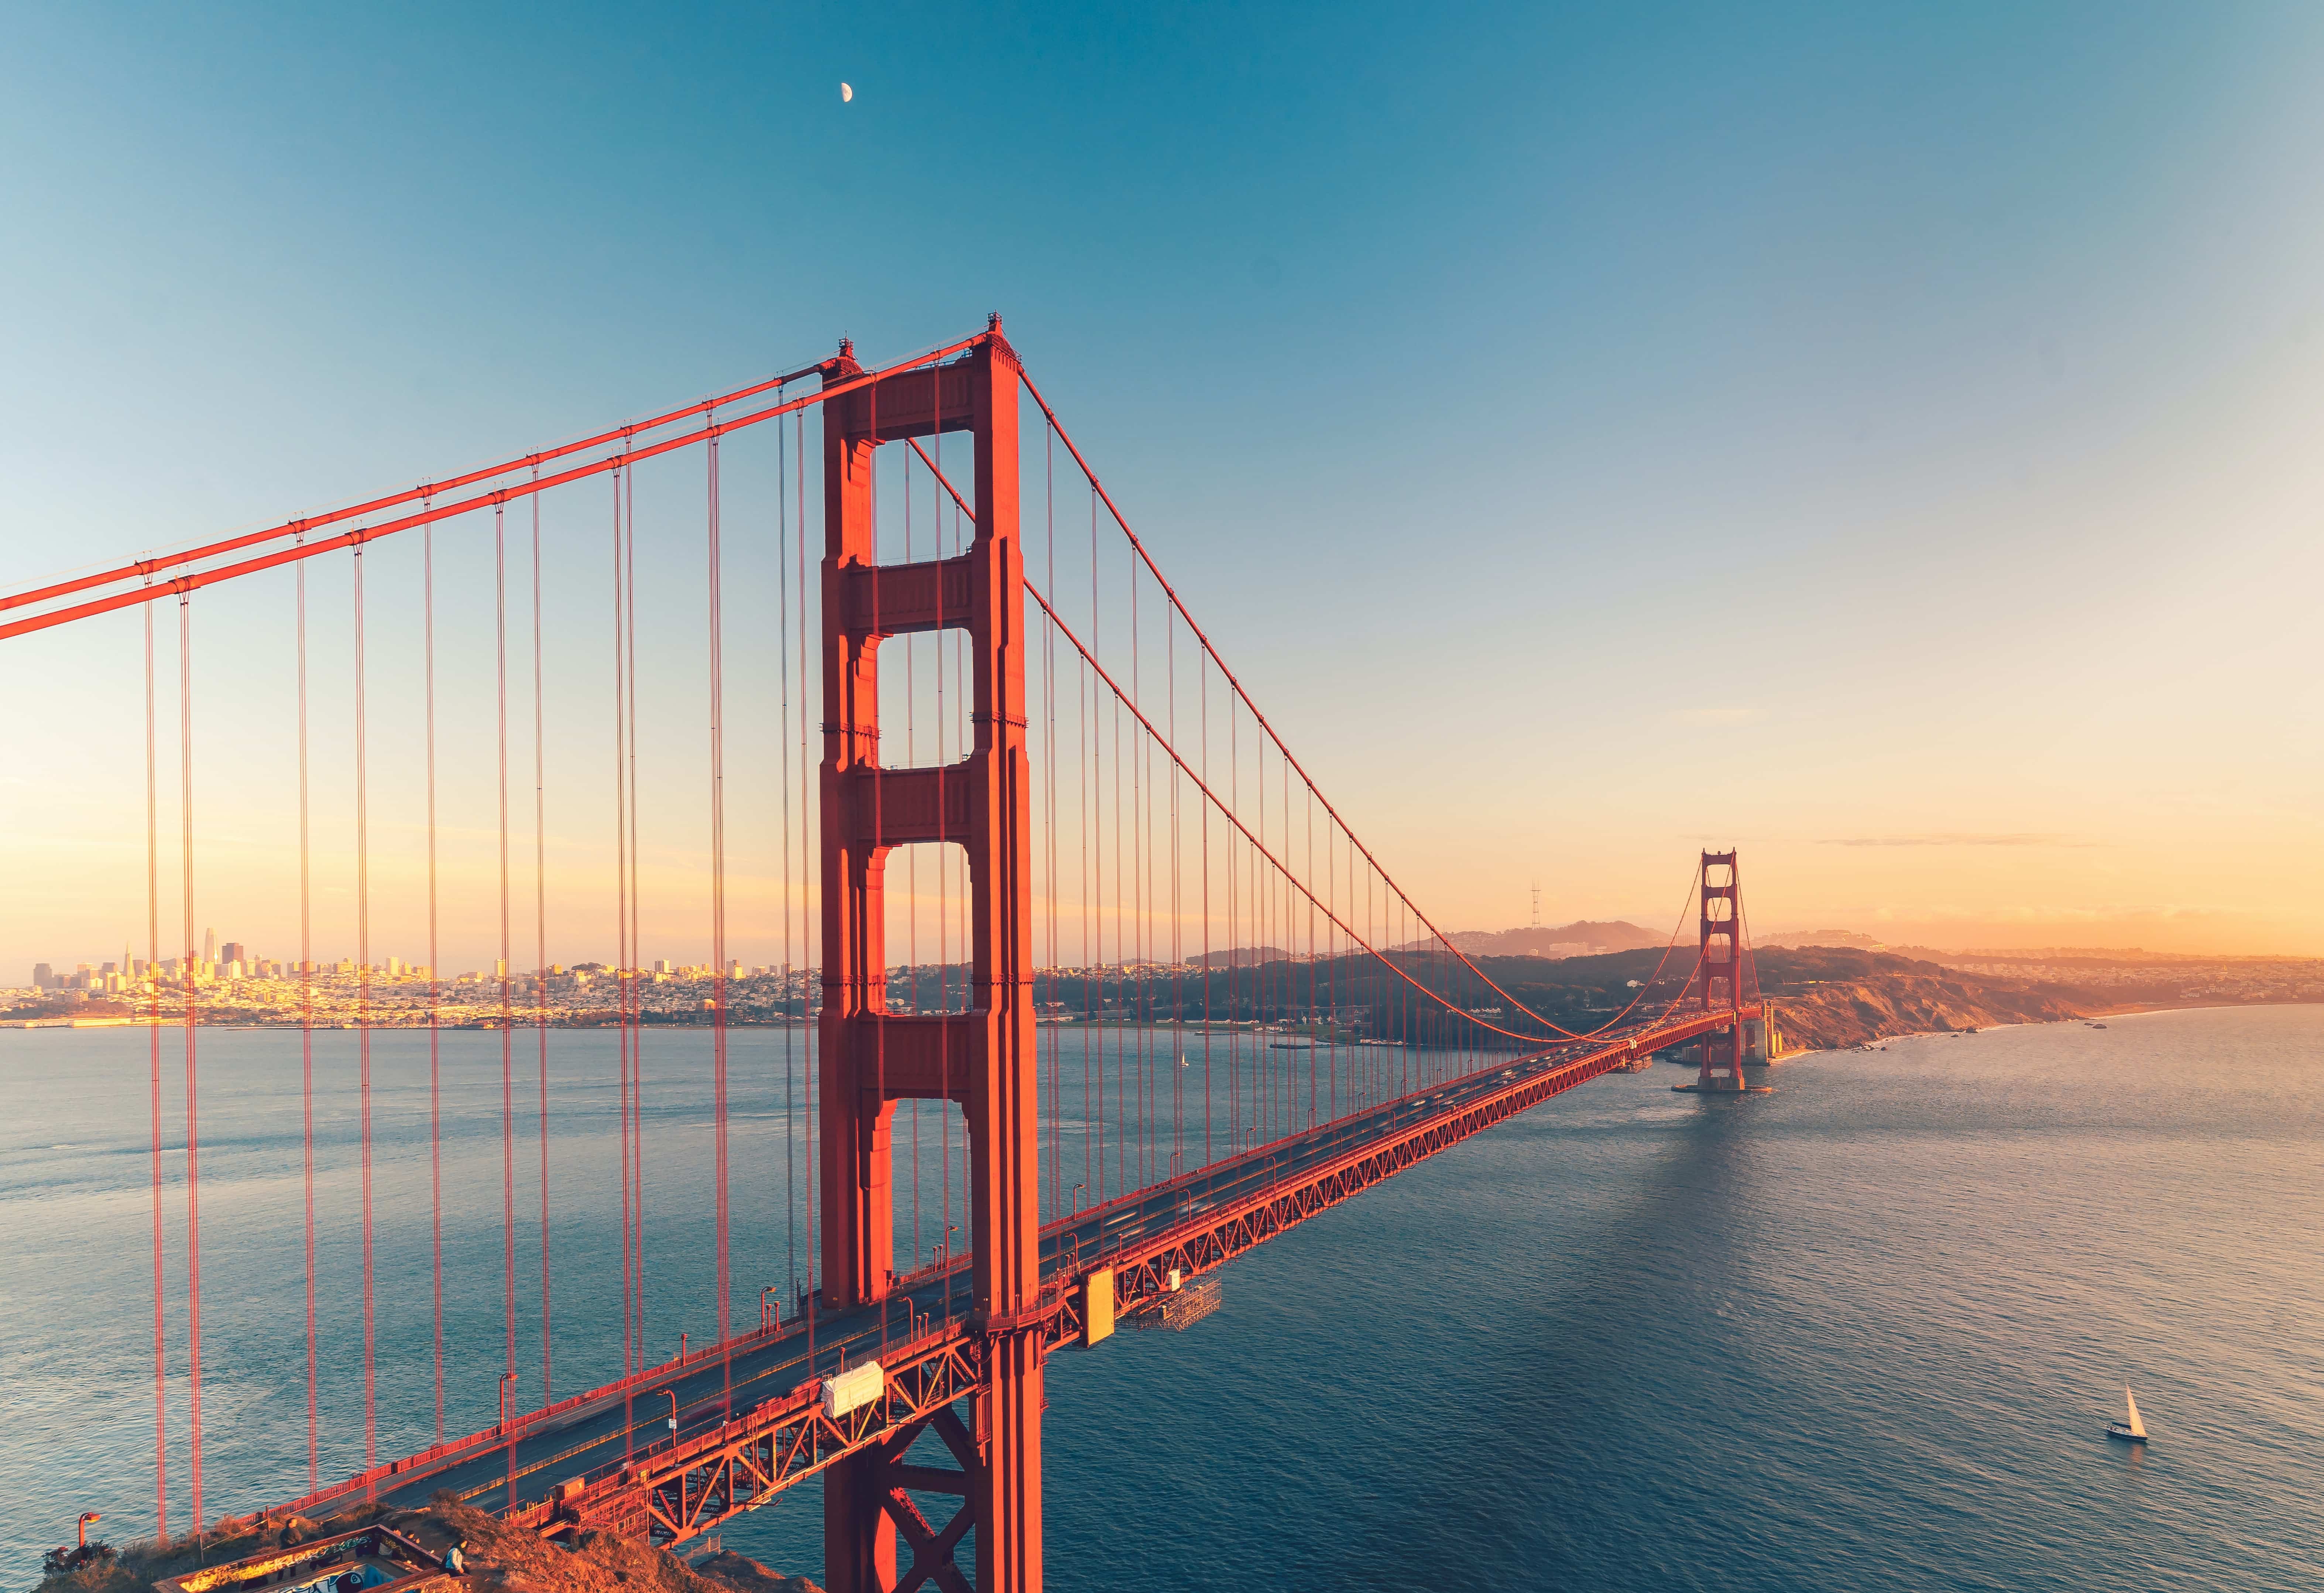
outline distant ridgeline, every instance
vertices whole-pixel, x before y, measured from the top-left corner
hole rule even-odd
[[[1494,931],[1462,931],[1450,932],[1444,939],[1466,955],[1504,957],[1528,956],[1560,959],[1646,948],[1660,949],[1667,940],[1667,931],[1656,932],[1624,921],[1599,922],[1581,921],[1557,927],[1532,927]],[[1434,942],[1424,940],[1397,948],[1401,950],[1426,951]]]
[[[1259,959],[1200,970],[1156,965],[1093,973],[1047,969],[1037,976],[1037,996],[1046,1017],[1084,1023],[1255,1022],[1311,1028],[1320,1037],[1442,1041],[1451,1035],[1443,1017],[1369,957],[1300,961],[1261,951]],[[1756,954],[1762,987],[1777,1006],[1779,1025],[1792,1049],[1832,1049],[1891,1035],[2070,1019],[2123,998],[2026,979],[1980,975],[1895,954],[1831,948],[1770,949]],[[1588,1031],[1607,1023],[1662,971],[1637,1007],[1639,1016],[1661,1012],[1678,996],[1692,967],[1694,948],[1681,944],[1665,961],[1660,940],[1651,946],[1585,956],[1470,953],[1508,997],[1443,954],[1393,953],[1412,978],[1500,1026],[1525,1031],[1533,1026],[1507,1005],[1510,997],[1569,1030]],[[1515,1043],[1472,1033],[1456,1042],[1489,1046]]]

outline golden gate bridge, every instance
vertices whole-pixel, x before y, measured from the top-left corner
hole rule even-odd
[[[1003,337],[998,317],[982,332],[876,370],[836,356],[650,419],[326,513],[0,596],[0,639],[143,616],[148,960],[135,997],[150,1032],[157,1527],[166,1537],[170,1505],[162,1084],[183,1071],[187,1482],[198,1529],[203,1494],[198,1107],[208,971],[194,934],[203,837],[194,683],[238,638],[197,632],[197,594],[228,583],[277,593],[296,614],[308,1492],[295,1499],[237,1500],[258,1516],[351,1518],[383,1503],[419,1505],[439,1489],[550,1536],[590,1530],[687,1542],[814,1476],[822,1478],[825,1580],[835,1593],[1042,1585],[1043,1378],[1051,1354],[1101,1344],[1120,1322],[1171,1312],[1208,1273],[1386,1178],[1608,1070],[1692,1043],[1700,1067],[1684,1088],[1742,1092],[1747,1033],[1763,1017],[1732,852],[1703,852],[1670,942],[1624,1006],[1587,1029],[1532,1008],[1457,949],[1356,835],[1230,668]],[[542,505],[593,528],[603,586],[556,623],[603,649],[610,739],[598,753],[618,1042],[622,1375],[567,1398],[519,1410],[518,1131],[521,1110],[538,1113],[540,1380],[551,1391],[550,1222],[558,1115],[550,1037]],[[704,570],[709,1209],[684,1214],[715,1233],[715,1331],[655,1363],[647,1349],[647,1006],[641,903],[662,883],[641,827],[640,746],[672,711],[659,692],[640,697],[641,550],[650,579],[672,540],[639,533],[638,491],[693,497]],[[437,533],[483,536],[492,550],[504,1366],[500,1420],[463,1438],[446,1433],[440,1052],[439,764],[475,768],[470,738],[438,745]],[[436,1442],[383,1456],[376,1318],[371,1045],[375,780],[367,687],[379,607],[364,563],[384,545],[420,544]],[[353,607],[325,628],[353,666],[353,690],[321,711],[351,731],[360,1099],[364,1467],[325,1477],[317,1321],[309,569],[343,557]],[[789,1298],[761,1290],[757,1322],[737,1327],[728,1119],[733,983],[729,755],[743,739],[779,769],[750,803],[780,829],[784,968],[813,969],[816,998],[784,1012],[814,1042],[782,1173],[790,1234]],[[770,500],[779,523],[772,623],[762,604],[730,610],[725,567],[733,450],[774,440]],[[156,610],[175,600],[179,924],[162,924],[161,681]],[[532,755],[532,971],[521,970],[523,753]],[[730,672],[734,614],[757,644],[773,633],[776,679]],[[806,550],[810,485],[819,495],[823,554],[811,579]],[[729,704],[780,694],[779,713]]]

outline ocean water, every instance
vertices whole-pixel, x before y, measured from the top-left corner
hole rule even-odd
[[[1672,1094],[1675,1069],[1600,1079],[1396,1179],[1229,1267],[1223,1311],[1183,1333],[1133,1332],[1050,1362],[1047,1510],[1049,1585],[1067,1588],[2310,1588],[2324,1581],[2324,1517],[2310,1472],[2324,1415],[2324,1007],[2195,1010],[1891,1042],[1886,1053],[1812,1056],[1775,1070],[1775,1094],[1727,1101]],[[21,1588],[84,1507],[118,1541],[151,1529],[154,1508],[145,1037],[103,1031],[0,1034],[0,1588]],[[213,1514],[296,1493],[307,1474],[296,1035],[205,1033],[202,1158],[206,1505]],[[424,1041],[374,1041],[379,1449],[397,1452],[433,1435]],[[503,1346],[499,1041],[446,1037],[447,1429],[489,1423]],[[610,1041],[556,1036],[559,1124],[599,1119],[605,1132],[558,1138],[554,1393],[570,1393],[618,1369],[618,1262]],[[348,1090],[352,1039],[318,1040],[326,1477],[362,1462],[360,1253],[344,1219],[360,1200]],[[694,1055],[677,1038],[650,1114],[655,1338],[710,1319],[703,1236],[708,1174]],[[734,1144],[737,1312],[787,1266],[779,1033],[737,1036]],[[540,1395],[538,1195],[518,1037],[519,1350],[527,1403]],[[818,1571],[819,1505],[811,1486],[726,1529],[724,1543],[788,1570]],[[185,1513],[185,1324],[170,1320],[172,1510]],[[2154,1440],[2144,1452],[2102,1436],[2133,1385]],[[171,1279],[182,1277],[181,1153],[170,1160]]]

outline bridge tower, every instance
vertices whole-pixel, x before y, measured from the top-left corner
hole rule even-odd
[[[1745,1091],[1744,1057],[1745,1035],[1741,1012],[1742,956],[1737,851],[1706,852],[1702,853],[1700,883],[1702,1003],[1706,1014],[1725,1008],[1730,1019],[1723,1030],[1703,1035],[1698,1091]]]
[[[886,1593],[897,1584],[896,1533],[900,1526],[913,1545],[909,1580],[961,1586],[950,1548],[973,1525],[981,1593],[1038,1593],[1042,1579],[1041,1434],[1036,1030],[1032,1000],[1029,791],[1023,679],[1023,568],[1018,533],[1019,366],[994,316],[985,337],[955,362],[888,376],[831,399],[825,407],[824,460],[826,551],[821,570],[825,754],[820,773],[823,1006],[818,1034],[825,1305],[837,1310],[884,1299],[893,1281],[892,1114],[899,1099],[953,1101],[968,1120],[974,1311],[983,1369],[973,1431],[946,1408],[932,1423],[963,1468],[954,1483],[966,1520],[933,1533],[904,1489],[927,1486],[932,1468],[903,1466],[918,1428],[834,1466],[825,1479],[825,1567],[830,1593]],[[887,1013],[882,872],[893,847],[921,842],[954,843],[965,851],[972,897],[971,1008],[953,1015]],[[878,645],[889,636],[951,629],[965,633],[973,662],[972,750],[951,765],[897,771],[879,764]],[[876,562],[872,465],[881,444],[960,431],[973,436],[975,532],[958,557],[883,566]],[[863,374],[845,344],[820,370],[825,388]]]

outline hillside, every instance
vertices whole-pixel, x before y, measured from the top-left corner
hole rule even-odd
[[[154,1581],[202,1565],[244,1558],[287,1541],[293,1542],[378,1520],[435,1553],[464,1542],[468,1575],[429,1586],[466,1593],[821,1593],[816,1584],[802,1577],[787,1577],[732,1551],[704,1556],[693,1566],[667,1551],[598,1532],[584,1533],[570,1548],[503,1524],[498,1518],[456,1502],[446,1492],[423,1511],[389,1511],[335,1519],[324,1526],[298,1518],[262,1532],[246,1521],[219,1523],[202,1544],[190,1534],[168,1542],[140,1542],[40,1582],[37,1593],[149,1593]]]
[[[1763,991],[1778,1007],[1778,1024],[1793,1049],[1837,1049],[1907,1033],[1984,1028],[1992,1024],[2069,1020],[2107,1005],[2103,993],[2023,978],[1984,976],[1890,953],[1821,947],[1760,949],[1754,957]],[[1695,949],[1683,946],[1665,961],[1660,949],[1552,960],[1531,957],[1480,958],[1480,966],[1513,997],[1560,1024],[1583,1031],[1608,1022],[1638,992],[1630,981],[1649,981],[1662,964],[1663,976],[1638,1010],[1649,1013],[1665,1008],[1692,963]],[[1452,986],[1466,1005],[1490,999],[1476,986],[1455,979]],[[1432,981],[1446,978],[1446,970],[1431,968]]]
[[[1453,946],[1471,956],[1529,956],[1556,959],[1662,947],[1668,941],[1668,931],[1653,931],[1625,921],[1579,921],[1560,926],[1519,928],[1495,931],[1458,930],[1445,936]],[[1425,950],[1431,942],[1419,941],[1401,949]]]
[[[1778,1025],[1791,1047],[1818,1050],[1836,1049],[1907,1033],[1965,1030],[2003,1023],[2052,1022],[2080,1017],[2102,1004],[2063,986],[1971,974],[1898,955],[1850,949],[1818,947],[1762,949],[1756,955],[1763,991],[1778,1005]]]

